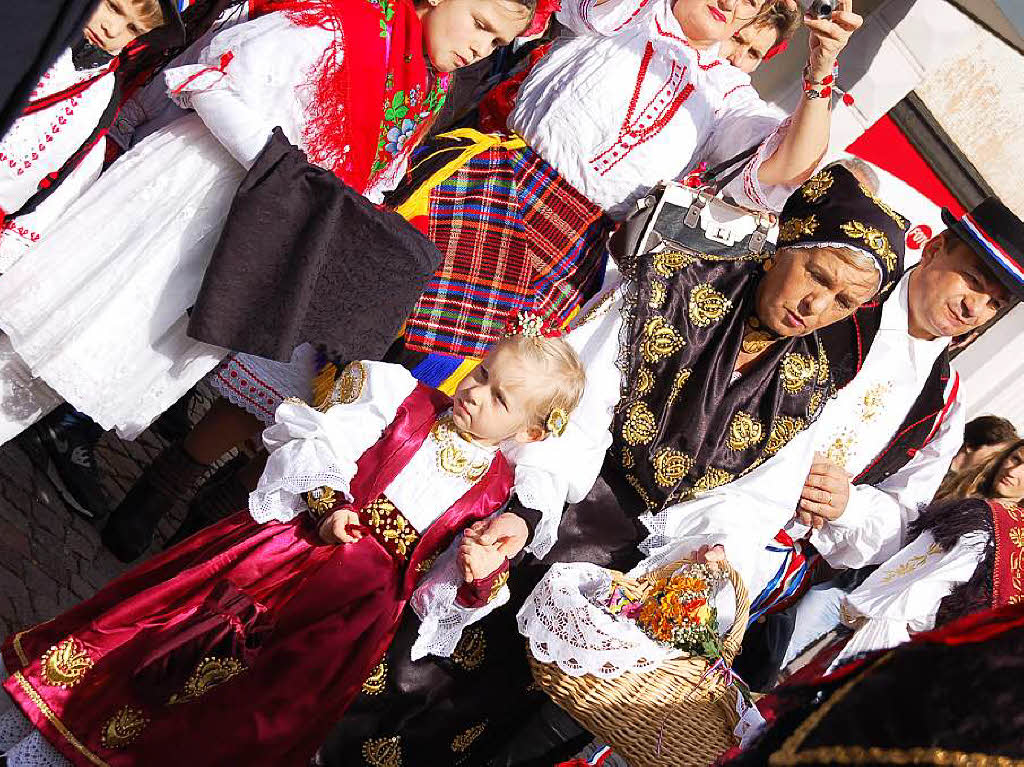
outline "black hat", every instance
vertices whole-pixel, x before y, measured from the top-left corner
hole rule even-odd
[[[1013,295],[1019,299],[1024,299],[1024,223],[1018,218],[995,196],[989,196],[958,220],[945,207],[941,213],[944,223],[977,253]]]
[[[176,34],[180,35],[180,44],[184,46],[187,42],[185,25],[182,16],[182,11],[191,4],[186,0],[159,0],[160,7],[163,12],[164,20],[163,26],[167,26],[172,28]]]
[[[859,251],[872,258],[881,274],[880,292],[885,293],[903,276],[904,264],[906,219],[879,198],[846,168],[840,165],[830,165],[802,184],[788,199],[781,214],[778,241],[779,248],[801,245],[839,245]]]

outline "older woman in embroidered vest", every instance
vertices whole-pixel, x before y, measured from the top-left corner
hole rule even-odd
[[[587,366],[588,387],[558,453],[532,447],[513,456],[518,465],[553,465],[549,485],[517,481],[514,513],[534,525],[528,550],[541,559],[530,561],[511,578],[513,595],[522,600],[551,563],[580,561],[626,569],[640,558],[636,546],[646,533],[640,516],[729,481],[774,453],[817,415],[832,387],[828,364],[813,331],[849,315],[861,304],[898,280],[902,272],[902,231],[846,169],[836,167],[812,178],[793,195],[783,211],[779,250],[772,259],[659,251],[622,265],[622,284],[595,299],[569,337]],[[351,719],[342,722],[327,750],[333,764],[359,745],[358,736],[368,731],[416,742],[416,751],[438,757],[443,744],[435,733],[467,730],[487,718],[487,742],[496,747],[539,702],[514,691],[497,698],[485,690],[523,690],[530,682],[510,610],[487,617],[463,642],[485,635],[486,655],[474,662],[484,670],[478,677],[458,675],[429,658],[410,666],[401,637],[388,657],[397,678],[418,680],[402,690],[387,688],[389,700],[357,701]],[[444,711],[415,710],[421,684],[438,685],[456,704]],[[516,538],[515,517],[508,515],[490,531],[496,539]],[[397,728],[373,714],[390,708],[407,713],[410,724]],[[562,499],[576,500],[563,511]]]

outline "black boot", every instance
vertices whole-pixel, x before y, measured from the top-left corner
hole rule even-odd
[[[103,520],[110,512],[110,501],[103,487],[95,456],[96,445],[103,433],[103,429],[86,416],[74,410],[70,405],[64,404],[27,430],[18,441],[36,467],[47,475],[69,510],[93,521]]]
[[[249,456],[241,453],[226,463],[215,472],[199,490],[189,505],[188,513],[179,528],[164,544],[165,549],[176,545],[200,530],[240,510],[247,508],[249,490],[238,478],[238,472],[249,463]]]
[[[104,545],[119,559],[124,562],[134,561],[150,547],[154,533],[160,520],[174,505],[177,500],[190,493],[195,483],[207,471],[208,466],[198,463],[188,455],[180,445],[172,445],[164,449],[143,473],[111,515],[110,519],[101,536]]]

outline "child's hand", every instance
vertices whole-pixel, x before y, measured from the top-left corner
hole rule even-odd
[[[728,563],[723,544],[717,544],[713,546],[702,546],[698,551],[696,557],[696,562],[707,564],[713,572],[720,572]]]
[[[458,563],[464,578],[467,583],[484,578],[492,574],[505,562],[506,558],[497,544],[486,545],[481,543],[468,531],[460,546],[458,554]]]
[[[340,544],[355,543],[363,537],[363,533],[357,513],[350,509],[342,508],[334,511],[324,517],[318,525],[318,534],[322,541],[329,544]]]
[[[501,553],[508,559],[513,559],[524,547],[529,536],[529,529],[525,521],[515,513],[507,512],[500,515],[489,522],[481,521],[472,526],[467,533],[467,537],[473,537],[480,543],[486,545],[497,545]]]

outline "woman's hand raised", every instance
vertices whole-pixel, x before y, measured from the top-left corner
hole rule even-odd
[[[841,51],[845,48],[851,36],[863,23],[863,18],[852,10],[852,0],[840,0],[836,9],[829,18],[819,19],[805,16],[804,22],[809,31],[809,44],[808,75],[812,81],[821,82],[833,72],[833,68]]]

